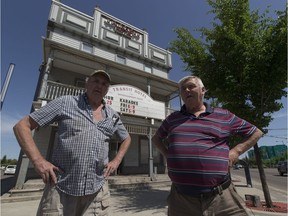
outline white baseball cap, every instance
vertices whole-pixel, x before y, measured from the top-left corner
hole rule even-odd
[[[97,74],[101,74],[105,76],[109,82],[110,84],[111,80],[111,77],[110,76],[106,71],[102,70],[97,70],[93,71],[90,75],[90,77],[91,77]]]

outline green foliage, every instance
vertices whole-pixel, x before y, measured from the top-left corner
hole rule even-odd
[[[1,160],[1,164],[7,164],[7,156],[5,154]]]
[[[1,160],[1,166],[14,165],[16,165],[17,164],[17,160],[15,159],[7,159],[7,157],[5,154]]]
[[[249,158],[247,161],[247,162],[249,165],[249,167],[253,167],[257,166],[256,159],[255,157],[251,157],[253,158]]]
[[[272,120],[272,113],[280,110],[283,106],[279,101],[283,96],[286,97],[287,79],[287,12],[285,7],[283,11],[276,11],[278,18],[274,20],[268,16],[269,8],[260,16],[258,11],[254,11],[250,12],[248,0],[239,1],[237,0],[207,0],[212,8],[211,13],[215,14],[211,29],[204,28],[198,29],[202,34],[201,40],[194,38],[186,28],[176,28],[177,39],[171,42],[170,50],[178,54],[184,63],[186,70],[197,76],[201,77],[208,91],[206,95],[207,99],[214,98],[215,101],[239,116],[256,125],[261,129],[267,127]]]

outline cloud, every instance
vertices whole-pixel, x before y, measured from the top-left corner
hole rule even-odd
[[[13,114],[13,115],[3,112],[5,113],[1,113],[1,136],[11,134],[13,134],[13,127],[23,116],[17,114]]]
[[[287,118],[288,114],[287,116],[287,112],[278,112],[274,114],[273,113],[273,117],[274,119],[279,118]]]
[[[24,116],[16,112],[15,113],[1,112],[1,148],[0,150],[1,154],[1,158],[5,155],[10,159],[17,159],[19,155],[20,147],[17,141],[13,131],[13,126]]]

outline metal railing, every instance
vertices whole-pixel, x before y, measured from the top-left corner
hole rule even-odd
[[[60,96],[65,95],[71,95],[75,96],[81,94],[85,91],[85,89],[70,85],[66,85],[61,83],[51,81],[47,81],[47,87],[45,93],[45,95],[43,99],[49,100],[49,101],[54,99]]]

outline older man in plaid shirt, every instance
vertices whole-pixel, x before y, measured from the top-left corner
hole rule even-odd
[[[43,107],[20,120],[14,127],[14,132],[22,149],[27,155],[33,164],[36,171],[41,177],[46,185],[38,210],[37,215],[62,215],[66,216],[93,215],[108,215],[109,197],[110,196],[106,178],[117,169],[129,147],[131,139],[118,114],[110,107],[105,104],[103,97],[107,94],[111,80],[109,74],[102,70],[98,70],[93,72],[87,80],[86,85],[86,92],[79,96],[62,96],[50,102]],[[32,130],[38,127],[42,127],[50,124],[54,122],[58,122],[57,145],[53,153],[51,162],[47,161],[40,153],[32,137]],[[108,161],[109,141],[115,133],[117,135],[121,143],[119,151],[113,160]]]

